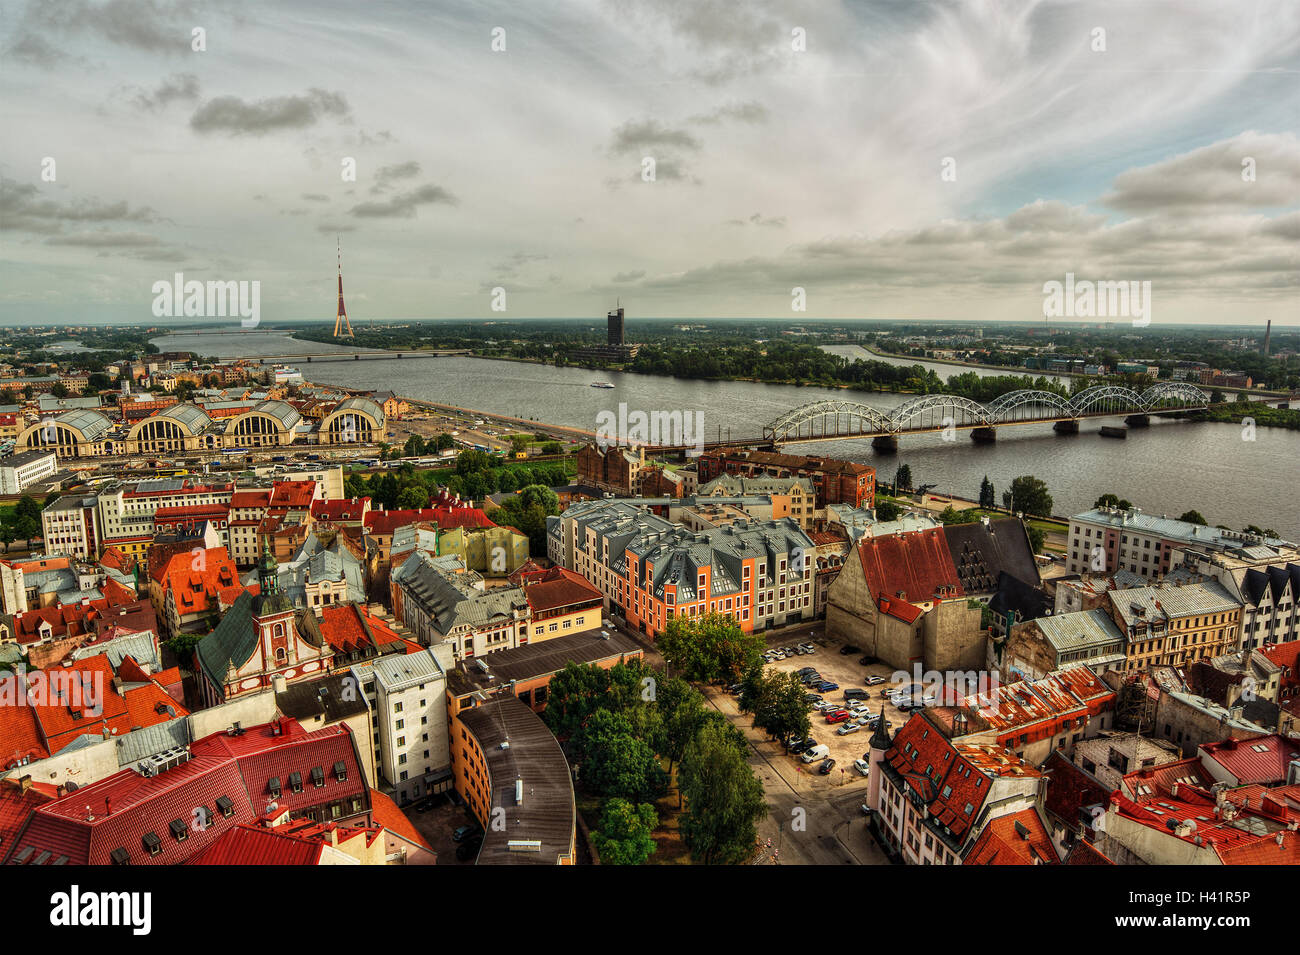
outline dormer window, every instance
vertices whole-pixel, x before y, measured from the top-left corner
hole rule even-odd
[[[162,850],[161,838],[154,832],[148,832],[142,838],[142,843],[144,848],[148,853],[152,857],[159,855]]]
[[[302,773],[295,771],[289,775],[289,785],[292,792],[299,793],[303,792]]]
[[[322,767],[317,766],[312,768],[311,773],[311,778],[315,788],[320,788],[324,787],[325,783],[324,773]]]
[[[268,789],[269,795],[276,798],[280,797],[282,793],[281,779],[278,777],[274,777],[269,780]]]
[[[333,770],[337,780],[341,782],[347,780],[347,767],[345,762],[341,760],[334,764]]]
[[[231,818],[234,814],[234,808],[232,800],[226,796],[221,796],[216,799],[216,805],[217,809],[221,814],[223,818]]]
[[[188,827],[184,821],[180,819],[175,819],[169,823],[169,831],[178,843],[186,840],[188,836]]]

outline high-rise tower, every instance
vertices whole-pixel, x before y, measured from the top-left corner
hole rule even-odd
[[[610,311],[607,315],[607,346],[623,346],[625,342],[625,328],[624,309],[620,303],[616,310]]]
[[[342,282],[341,265],[341,241],[338,250],[338,301],[336,321],[333,333],[334,337],[346,337],[353,338],[354,334],[345,307]]]

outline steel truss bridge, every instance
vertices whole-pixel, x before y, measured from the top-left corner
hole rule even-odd
[[[762,443],[773,445],[806,441],[857,438],[887,438],[901,435],[954,430],[992,429],[1005,426],[1074,421],[1085,418],[1116,416],[1138,416],[1205,409],[1208,405],[1209,393],[1185,382],[1166,382],[1139,392],[1117,385],[1093,386],[1068,399],[1053,393],[1034,390],[1021,390],[1005,394],[985,405],[960,396],[934,394],[916,397],[887,412],[859,402],[841,399],[822,400],[804,405],[785,413],[763,429]]]

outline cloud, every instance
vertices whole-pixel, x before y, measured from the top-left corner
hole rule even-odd
[[[633,154],[641,156],[650,155],[657,150],[682,150],[698,151],[701,147],[700,141],[686,130],[669,128],[654,120],[629,121],[614,130],[609,149],[610,154],[615,156]]]
[[[1101,198],[1106,205],[1129,212],[1148,213],[1157,212],[1179,215],[1218,210],[1242,210],[1296,206],[1300,201],[1300,142],[1294,133],[1266,134],[1248,131],[1232,138],[1201,147],[1157,163],[1127,171],[1116,177],[1113,189]],[[1243,177],[1249,161],[1253,161],[1253,180]]]
[[[79,222],[104,222],[115,221],[148,222],[156,221],[157,215],[148,207],[130,207],[126,201],[106,202],[93,198],[65,201],[44,197],[36,186],[0,177],[0,230],[51,234],[61,232],[65,224]]]
[[[617,284],[627,283],[636,281],[642,278],[647,274],[645,270],[634,270],[636,271],[620,272],[611,277],[611,282]]]
[[[303,201],[324,202],[329,202],[330,200],[329,196],[321,193],[303,193],[300,197]]]
[[[349,211],[350,215],[361,217],[391,217],[410,218],[415,216],[417,208],[422,205],[441,204],[455,206],[459,204],[457,198],[441,186],[429,184],[411,191],[398,194],[387,200],[366,202],[352,207]]]
[[[414,178],[420,174],[421,168],[418,162],[412,160],[402,163],[380,167],[375,174],[375,183],[370,190],[373,195],[385,191],[396,181]]]
[[[44,240],[48,245],[78,246],[92,248],[118,248],[152,246],[161,244],[157,237],[149,234],[137,232],[119,232],[105,230],[87,231],[54,236]]]
[[[189,73],[179,73],[171,76],[152,92],[142,91],[134,97],[135,104],[141,108],[150,111],[157,111],[177,100],[191,101],[197,99],[199,94],[199,83],[196,75]]]
[[[115,45],[153,53],[191,53],[192,29],[205,23],[210,25],[215,5],[189,0],[109,0],[97,3],[90,0],[30,0],[20,20],[18,45],[29,45],[32,37],[37,38],[37,45],[47,47],[57,60],[65,58],[63,52],[38,38],[54,36],[71,37],[84,35],[105,40]]]
[[[346,233],[355,231],[357,227],[351,224],[327,223],[321,223],[315,228],[318,233],[325,234]]]
[[[711,112],[692,116],[688,122],[701,125],[716,125],[726,121],[734,121],[753,124],[767,123],[770,113],[760,102],[752,101],[730,103],[716,108]]]
[[[786,217],[765,217],[759,213],[755,213],[748,217],[748,219],[728,219],[726,224],[734,226],[743,227],[747,225],[752,225],[770,228],[785,228],[787,222]]]
[[[190,127],[199,133],[228,132],[234,135],[262,135],[285,129],[299,129],[312,126],[328,116],[343,119],[350,119],[350,109],[343,94],[313,88],[303,95],[292,95],[247,102],[235,96],[224,96],[211,100],[199,107],[190,120]]]

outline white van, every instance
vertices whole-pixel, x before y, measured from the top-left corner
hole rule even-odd
[[[801,757],[804,763],[812,763],[829,757],[829,747],[825,744],[819,744],[804,752]]]

